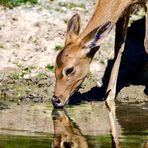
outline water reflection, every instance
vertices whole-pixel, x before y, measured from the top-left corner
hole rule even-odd
[[[87,145],[86,139],[81,132],[81,131],[78,127],[70,118],[67,114],[65,110],[60,110],[54,109],[52,113],[52,116],[54,128],[54,138],[52,146],[52,148],[88,148],[88,143]]]
[[[21,146],[21,148],[51,148],[51,144],[53,148],[68,148],[72,147],[83,148],[87,147],[92,148],[110,148],[115,146],[114,140],[112,139],[110,131],[109,112],[105,106],[104,102],[94,102],[88,103],[82,103],[79,105],[75,105],[71,107],[66,107],[66,111],[64,110],[53,110],[52,119],[50,115],[52,110],[48,109],[43,111],[40,106],[38,109],[28,112],[28,108],[26,109],[23,108],[23,113],[20,105],[18,109],[10,110],[4,110],[0,112],[0,130],[4,132],[0,136],[0,148],[16,148]],[[115,123],[117,124],[116,129],[119,134],[119,140],[121,148],[148,148],[148,103],[136,104],[127,104],[116,104],[116,114],[118,119]],[[30,129],[34,130],[34,127],[37,132],[33,134],[29,130],[27,131],[30,124]],[[39,133],[40,130],[46,132],[44,133]],[[18,128],[22,129],[20,132]],[[3,129],[1,128],[3,124]],[[14,129],[18,131],[14,131]]]
[[[96,103],[94,104],[86,104],[75,106],[72,108],[66,108],[66,110],[58,110],[54,109],[52,113],[53,124],[54,128],[54,138],[52,144],[52,148],[117,148],[121,147],[128,148],[134,147],[135,148],[148,148],[147,134],[148,124],[148,116],[145,110],[146,106],[141,106],[141,108],[133,105],[128,105],[130,104],[125,105],[120,104],[116,107],[114,106],[117,110],[117,119],[115,113],[115,109],[111,109],[107,108],[102,104]],[[120,146],[118,145],[120,141]]]
[[[107,100],[106,103],[106,107],[108,112],[110,124],[110,128],[112,140],[112,147],[115,148],[120,148],[120,146],[118,136],[117,122],[116,115],[116,108],[114,100]]]
[[[141,103],[143,104],[138,103],[132,104],[126,103],[120,104],[122,103],[118,104],[117,105],[116,110],[117,108],[116,115],[117,113],[118,122],[119,122],[122,129],[122,135],[120,135],[119,139],[121,142],[121,147],[125,147],[128,148],[132,147],[141,148],[148,148],[148,103]]]
[[[146,143],[145,141],[144,148],[148,148],[148,139]]]
[[[88,139],[84,136],[79,128],[76,123],[72,120],[70,118],[64,109],[54,109],[52,112],[52,116],[54,128],[54,139],[52,144],[52,148],[86,148],[90,147],[90,144],[87,143]],[[117,132],[116,126],[116,119],[113,113],[109,111],[110,122],[111,124],[111,128],[110,130],[111,132],[112,148],[119,148],[119,144]],[[94,147],[92,143],[91,146],[92,147]],[[113,121],[114,119],[115,121]],[[93,128],[95,128],[94,126]],[[107,111],[107,108],[106,109]],[[95,143],[94,144],[95,146]],[[101,147],[101,144],[100,145]]]

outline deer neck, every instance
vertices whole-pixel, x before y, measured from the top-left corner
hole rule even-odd
[[[125,13],[126,8],[128,8],[131,4],[135,2],[135,0],[96,0],[96,3],[93,15],[92,15],[90,20],[83,31],[80,35],[80,38],[82,38],[86,36],[90,31],[99,26],[102,24],[107,23],[105,22],[112,21],[110,22],[114,25],[120,17],[121,16]]]

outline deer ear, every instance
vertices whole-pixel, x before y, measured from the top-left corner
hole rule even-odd
[[[68,42],[72,42],[72,40],[76,38],[78,36],[80,29],[80,16],[77,14],[73,15],[73,16],[68,23],[66,35],[65,45],[66,44],[70,43]]]
[[[104,39],[107,35],[111,29],[112,27],[111,22],[108,22],[104,24],[98,27],[97,27],[93,30],[85,37],[83,38],[82,43],[87,49],[89,48],[90,50],[95,47],[97,46],[101,46],[100,45],[102,41],[102,39]]]

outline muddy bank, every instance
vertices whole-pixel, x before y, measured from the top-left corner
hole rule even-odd
[[[19,104],[21,103],[25,103],[29,102],[38,103],[45,102],[49,101],[53,93],[53,89],[55,80],[53,75],[48,72],[40,73],[33,77],[24,79],[20,78],[15,79],[13,78],[18,76],[14,74],[20,73],[15,71],[12,72],[6,79],[2,79],[1,81],[0,88],[0,97],[2,101],[14,102]]]
[[[133,103],[136,102],[134,103],[143,102],[148,102],[148,88],[145,86],[140,85],[138,86],[131,85],[127,87],[125,87],[122,89],[121,90],[118,94],[116,99],[121,102]]]
[[[20,106],[13,104],[12,106],[12,104],[8,107],[11,109],[2,110],[0,113],[0,119],[1,117],[0,124],[0,133],[6,134],[7,132],[12,130],[12,133],[16,131],[17,132],[18,130],[18,133],[22,131],[26,132],[29,131],[33,133],[35,132],[40,133],[53,133],[53,123],[51,114],[52,110],[52,108],[51,104],[47,104],[25,105],[20,105]],[[82,131],[84,134],[89,135],[94,135],[98,134],[103,135],[107,133],[109,133],[109,121],[107,111],[104,103],[93,103],[91,104],[83,104],[79,106],[74,106],[76,107],[72,108],[67,107],[66,111],[70,117],[78,126]],[[106,124],[99,124],[100,121]],[[20,122],[15,122],[18,121]]]
[[[51,104],[45,104],[41,103],[43,104],[39,104],[21,105],[11,104],[8,109],[7,109],[0,111],[0,134],[27,135],[33,135],[33,133],[40,134],[40,133],[53,134],[53,122],[51,114],[53,110]],[[93,136],[100,135],[109,135],[110,133],[110,129],[109,118],[107,110],[104,102],[93,102],[89,103],[85,103],[77,105],[72,106],[68,106],[65,110],[66,113],[71,122],[85,135],[89,135]],[[117,117],[118,132],[120,136],[121,133],[134,132],[141,133],[145,132],[146,134],[148,127],[148,123],[147,125],[148,117],[147,113],[148,107],[148,103],[134,104],[121,103],[117,103],[117,107],[116,111]],[[60,111],[58,112],[62,112],[62,110]],[[63,116],[63,120],[65,119]],[[133,124],[134,121],[134,126]]]
[[[31,78],[23,79],[12,79],[11,77],[7,77],[6,79],[1,80],[0,86],[0,98],[2,102],[10,102],[19,104],[42,103],[48,103],[52,97],[54,89],[54,87],[55,79],[53,74],[50,74],[47,70],[46,74],[40,73],[38,75]],[[93,79],[91,75],[88,75],[88,76],[83,83],[82,86],[77,93],[72,96],[69,103],[76,104],[83,102],[100,101],[104,100],[105,89],[103,87],[103,89],[98,87],[96,82]],[[116,100],[120,102],[132,103],[143,102],[147,102],[148,100],[148,91],[146,86],[142,85],[128,85],[130,86],[123,87],[117,94]],[[0,103],[0,107],[3,108],[2,106]]]

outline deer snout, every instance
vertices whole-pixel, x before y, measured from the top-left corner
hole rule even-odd
[[[55,108],[63,108],[63,106],[64,106],[59,97],[55,96],[53,96],[51,100],[54,107]]]
[[[52,114],[52,119],[55,120],[56,120],[60,117],[60,113],[59,109],[53,109],[52,113],[51,116]]]

